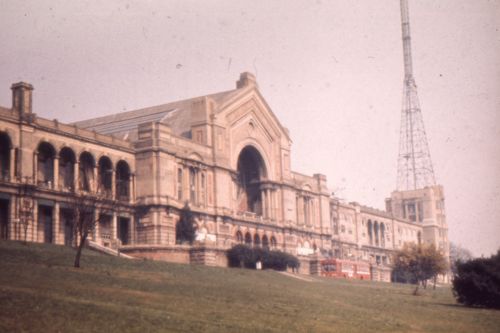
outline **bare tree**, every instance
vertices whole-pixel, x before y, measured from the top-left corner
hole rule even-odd
[[[68,203],[73,215],[73,230],[75,235],[77,252],[75,257],[74,266],[76,268],[80,267],[80,261],[82,250],[90,233],[94,232],[96,224],[100,223],[104,216],[108,216],[110,215],[119,208],[118,201],[110,199],[106,192],[97,190],[95,193],[81,191],[76,193],[70,198]]]
[[[28,230],[34,219],[34,209],[33,194],[35,187],[31,182],[30,178],[26,177],[24,182],[19,188],[21,198],[20,203],[19,222],[22,227],[24,239],[23,243],[26,245],[27,244]],[[32,232],[36,232],[35,230]]]

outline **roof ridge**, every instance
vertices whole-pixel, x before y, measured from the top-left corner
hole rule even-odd
[[[115,113],[98,117],[85,119],[77,121],[70,123],[75,125],[84,124],[88,122],[97,122],[112,118],[118,116],[133,116],[130,118],[125,119],[132,119],[137,117],[134,117],[135,113],[147,110],[152,110],[156,108],[161,108],[169,106],[169,105],[185,103],[185,102],[207,97],[213,97],[217,95],[222,95],[230,93],[240,89],[232,89],[226,91],[193,97],[179,100],[157,105],[131,110],[123,112]],[[161,112],[165,112],[165,110],[159,110],[150,114],[160,113]]]

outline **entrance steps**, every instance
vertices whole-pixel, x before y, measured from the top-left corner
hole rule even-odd
[[[87,241],[87,246],[92,249],[101,253],[103,253],[108,255],[121,257],[129,259],[135,259],[135,258],[129,255],[122,253],[117,249],[115,249],[101,245],[94,241],[90,240]]]

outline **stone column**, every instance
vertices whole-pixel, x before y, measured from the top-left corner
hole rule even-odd
[[[182,203],[186,201],[189,201],[190,197],[190,190],[189,186],[190,178],[189,168],[183,167],[183,176],[182,180],[183,184],[183,201]]]
[[[312,198],[310,199],[309,200],[309,213],[310,211],[309,218],[309,225],[313,227],[314,227],[315,216],[313,215],[317,212],[314,211],[314,199]]]
[[[8,239],[12,240],[16,240],[21,239],[18,232],[15,231],[19,230],[19,219],[16,219],[16,213],[19,214],[19,213],[16,209],[16,202],[18,198],[14,196],[11,196],[9,202],[9,214],[8,235]]]
[[[111,181],[111,197],[113,200],[117,199],[116,186],[116,171],[113,167],[111,175],[112,178]]]
[[[268,210],[268,214],[267,214],[269,219],[272,219],[273,215],[272,198],[272,191],[268,188],[267,190],[266,188],[267,206]]]
[[[274,214],[274,218],[276,219],[276,223],[279,219],[279,209],[278,194],[279,194],[278,190],[274,190],[273,193],[274,194],[273,196]]]
[[[53,160],[53,182],[53,189],[58,190],[59,190],[59,158],[57,157],[56,156]]]
[[[96,193],[98,189],[100,184],[99,183],[98,171],[98,167],[96,164],[93,169],[93,179],[92,183],[90,187],[90,191]]]
[[[308,201],[307,197],[303,196],[302,195],[302,200],[301,205],[303,216],[302,214],[302,219],[303,225],[307,225],[308,223],[308,206],[307,201]]]
[[[275,193],[273,189],[269,189],[270,200],[271,214],[270,212],[271,219],[275,219],[276,218],[275,213]]]
[[[15,161],[15,152],[16,152],[15,148],[11,148],[10,151],[10,156],[9,175],[9,181],[12,182],[15,180],[15,166],[16,168]]]
[[[99,213],[100,215],[99,209],[96,208],[94,211],[94,221],[96,221],[95,225],[94,230],[93,240],[97,243],[101,244],[102,243],[100,237],[100,228]]]
[[[114,240],[118,238],[117,235],[117,221],[118,219],[117,214],[118,213],[114,212],[112,214],[112,221],[111,236],[111,240]]]
[[[61,244],[60,239],[61,239],[60,230],[60,204],[56,201],[53,208],[53,219],[52,217],[53,229],[52,242],[55,244]]]
[[[33,154],[33,182],[36,186],[38,183],[38,154],[39,153],[35,152]]]
[[[33,210],[32,229],[32,234],[31,241],[36,242],[38,241],[38,203],[36,199],[34,199],[33,202]],[[28,233],[29,235],[29,230]]]
[[[201,170],[199,169],[197,169],[196,176],[196,199],[198,206],[202,206],[203,201],[202,203],[201,186]]]
[[[296,198],[296,202],[297,222],[296,220],[298,226],[299,225],[301,224],[301,213],[303,205],[302,204],[302,198],[301,196],[297,196]]]
[[[135,174],[131,173],[130,172],[129,179],[129,202],[131,203],[135,202]],[[177,197],[177,194],[176,195]]]
[[[272,191],[272,195],[273,213],[273,217],[277,222],[278,218],[278,211],[277,198],[278,192],[275,190]]]
[[[77,191],[75,190],[79,189],[79,164],[76,160],[73,166],[74,177],[73,178],[73,191]]]
[[[130,244],[135,244],[136,242],[136,231],[135,216],[132,214],[131,213],[129,220],[129,222]]]
[[[266,189],[266,197],[267,201],[266,205],[267,209],[267,218],[271,219],[272,217],[272,210],[271,197],[271,193],[270,189]]]
[[[266,216],[266,194],[264,189],[261,189],[261,199],[262,213],[262,217],[265,218]]]

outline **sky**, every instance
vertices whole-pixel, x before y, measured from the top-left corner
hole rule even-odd
[[[260,91],[282,124],[290,130],[292,141],[292,169],[305,174],[326,174],[331,191],[347,202],[353,201],[383,210],[384,200],[396,187],[398,145],[403,85],[403,63],[399,0],[335,0],[173,1],[94,1],[0,0],[0,105],[11,107],[10,84],[23,80],[34,85],[34,112],[45,118],[68,122],[135,109],[232,89],[241,72],[250,71],[256,75]],[[477,256],[494,254],[500,247],[500,0],[409,0],[414,71],[436,179],[445,189],[447,218],[450,240],[470,250]]]

